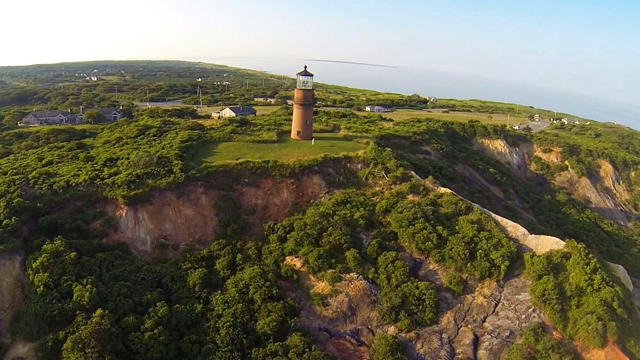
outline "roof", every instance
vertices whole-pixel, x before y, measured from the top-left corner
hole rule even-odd
[[[58,110],[47,110],[43,111],[39,111],[33,112],[29,114],[37,118],[48,118],[55,117],[59,115],[67,116],[71,114],[70,113]]]
[[[94,110],[96,110],[100,113],[105,116],[111,116],[114,112],[118,114],[122,114],[121,113],[117,108],[113,107],[108,107],[106,108],[99,108]]]
[[[299,76],[315,76],[307,70],[307,65],[304,65],[304,69],[296,74]]]
[[[238,116],[248,115],[252,115],[256,113],[256,111],[252,106],[248,105],[244,106],[235,106],[227,107]]]

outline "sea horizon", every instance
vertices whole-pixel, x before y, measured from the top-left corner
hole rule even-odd
[[[542,88],[536,86],[466,75],[416,68],[397,66],[390,64],[379,64],[323,59],[264,58],[260,57],[191,57],[179,60],[197,61],[250,69],[267,72],[276,75],[294,76],[304,65],[308,65],[310,71],[314,73],[316,82],[378,91],[405,94],[416,94],[441,98],[474,99],[513,103],[570,114],[595,121],[617,123],[640,131],[640,106],[579,94],[573,94],[565,91]]]

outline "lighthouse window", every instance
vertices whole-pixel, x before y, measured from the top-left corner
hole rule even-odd
[[[308,119],[305,121],[307,126],[308,124],[309,126],[309,120]]]

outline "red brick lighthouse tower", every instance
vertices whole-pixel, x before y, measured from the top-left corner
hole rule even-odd
[[[314,103],[313,80],[313,74],[308,71],[306,64],[303,71],[297,73],[297,84],[294,92],[293,111],[291,134],[291,139],[304,140],[311,140],[313,137],[313,109]]]

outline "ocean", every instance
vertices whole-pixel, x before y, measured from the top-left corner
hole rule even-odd
[[[640,130],[640,106],[616,103],[608,100],[526,85],[471,76],[414,68],[308,59],[253,58],[249,57],[208,57],[184,59],[258,70],[280,75],[294,76],[304,65],[308,65],[310,71],[314,73],[314,81],[318,82],[379,91],[406,94],[418,94],[424,96],[434,96],[438,98],[480,99],[522,104],[570,114],[602,122],[614,122]]]

